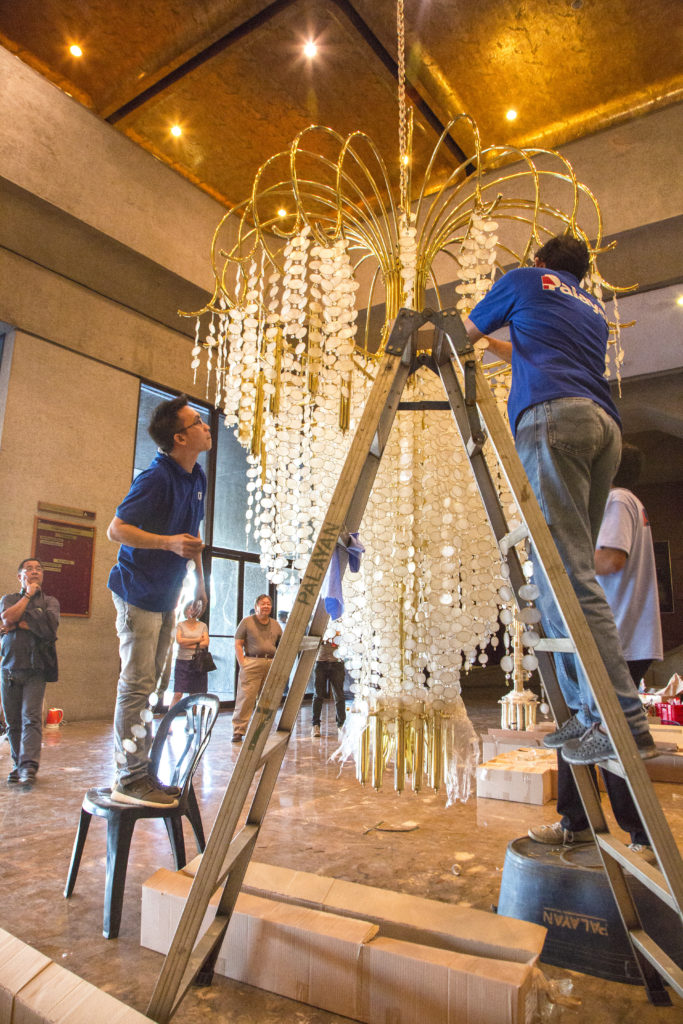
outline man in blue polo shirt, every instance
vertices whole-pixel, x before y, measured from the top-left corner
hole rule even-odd
[[[121,665],[114,722],[118,778],[112,790],[112,799],[119,802],[176,807],[178,794],[161,786],[149,772],[149,731],[147,704],[167,664],[175,623],[175,610],[190,560],[194,563],[197,583],[195,599],[200,608],[206,604],[199,529],[204,513],[206,477],[196,458],[212,446],[210,429],[182,395],[155,407],[148,430],[160,450],[150,466],[135,479],[129,492],[118,508],[108,530],[108,538],[121,544],[116,565],[112,568],[108,583],[116,609]]]
[[[486,337],[491,352],[513,364],[508,409],[515,445],[606,667],[641,756],[650,758],[656,751],[642,706],[622,652],[613,615],[595,576],[594,552],[605,505],[620,456],[622,427],[604,376],[608,326],[601,304],[579,286],[591,263],[585,243],[568,235],[553,237],[538,250],[533,267],[510,270],[473,309],[465,326],[472,342],[509,324],[510,342]],[[590,687],[572,655],[557,655],[555,661],[563,695],[574,714],[561,728],[544,739],[545,745],[560,748],[569,763],[592,764],[615,756]],[[547,582],[538,572],[544,630],[548,636],[563,636],[564,629]]]

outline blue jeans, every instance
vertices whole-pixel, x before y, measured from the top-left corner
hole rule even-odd
[[[116,594],[111,593],[117,613],[116,626],[119,641],[120,667],[114,723],[115,750],[117,754],[125,754],[126,763],[117,765],[119,781],[131,782],[144,776],[148,769],[151,732],[149,726],[141,721],[140,714],[147,706],[149,696],[156,690],[158,681],[164,689],[168,682],[171,662],[170,655],[176,616],[175,610],[164,612],[151,612],[126,602]],[[134,743],[136,749],[128,752],[123,745],[124,740]],[[144,727],[145,734],[137,737],[133,731],[133,727]]]
[[[572,585],[599,650],[632,734],[648,732],[647,719],[623,654],[612,612],[595,575],[594,552],[608,493],[620,459],[621,435],[616,421],[591,399],[575,397],[550,400],[527,409],[518,422],[515,442],[517,450]],[[555,656],[558,680],[566,702],[587,728],[601,719],[589,682],[573,655],[560,654]],[[546,636],[566,637],[566,630],[547,580],[540,568],[535,578],[541,592],[538,604]]]

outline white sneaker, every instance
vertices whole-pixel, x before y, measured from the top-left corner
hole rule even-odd
[[[311,731],[311,737],[315,738],[319,738],[321,735],[320,725],[313,725]]]

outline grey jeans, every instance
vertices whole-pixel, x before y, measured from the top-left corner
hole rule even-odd
[[[149,696],[154,692],[158,683],[162,689],[167,686],[171,664],[171,648],[176,617],[175,610],[164,612],[151,612],[126,602],[116,594],[112,594],[116,612],[116,627],[119,640],[120,667],[114,723],[115,752],[125,756],[125,764],[117,763],[119,781],[133,781],[147,774],[152,731],[140,716],[147,706]],[[125,749],[134,744],[135,749]]]
[[[1,691],[2,704],[7,727],[11,755],[16,768],[37,771],[39,767],[42,737],[43,703],[46,683],[41,674],[28,671],[9,671],[3,669]]]
[[[613,615],[595,575],[594,551],[609,490],[620,459],[621,435],[617,422],[590,399],[577,397],[556,399],[535,405],[524,412],[518,423],[515,441],[517,450],[572,585],[599,650],[632,734],[648,731],[647,719],[622,651]],[[573,656],[560,654],[555,657],[558,680],[566,702],[586,728],[601,719],[590,684]],[[546,635],[556,638],[567,634],[545,575],[540,571],[536,580],[542,592],[538,602]]]

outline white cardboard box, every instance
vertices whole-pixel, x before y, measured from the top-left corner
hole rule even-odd
[[[541,805],[551,800],[557,791],[557,767],[555,751],[537,748],[521,748],[497,756],[481,765],[477,768],[477,798],[497,799]]]

